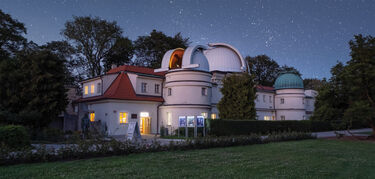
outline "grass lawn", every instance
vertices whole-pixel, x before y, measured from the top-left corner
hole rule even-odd
[[[115,177],[132,178],[144,178],[148,177],[159,178],[180,178],[184,177],[215,178],[228,178],[232,177],[241,178],[255,178],[259,177],[288,178],[330,178],[334,177],[347,178],[375,178],[375,143],[366,142],[326,140],[318,139],[320,140],[309,140],[234,147],[199,150],[134,154],[127,156],[121,156],[72,161],[16,165],[12,166],[4,166],[0,167],[0,178],[28,178],[32,177],[39,178],[111,178]]]

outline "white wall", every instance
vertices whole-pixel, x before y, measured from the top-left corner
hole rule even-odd
[[[173,105],[184,104],[198,104],[210,106],[211,104],[212,87],[211,78],[211,74],[203,72],[195,71],[178,71],[166,74],[166,79],[163,91],[163,95],[166,105],[175,104]],[[206,88],[207,94],[202,96],[202,88]],[[169,97],[168,93],[168,89],[171,88],[172,93]]]
[[[257,98],[255,100],[255,108],[258,109],[274,109],[274,93],[266,92],[256,92]],[[271,101],[270,99],[271,97]]]
[[[137,94],[145,95],[156,96],[161,96],[162,94],[162,79],[157,78],[153,78],[141,76],[138,75],[136,79],[136,83],[135,90]],[[142,83],[146,83],[146,93],[142,93],[141,87]],[[159,84],[159,93],[155,93],[155,84]]]
[[[95,112],[95,119],[96,121],[100,120],[106,123],[108,131],[108,135],[125,135],[127,130],[128,124],[120,124],[119,117],[119,112],[128,112],[128,122],[139,122],[140,118],[140,112],[148,112],[150,116],[151,124],[151,133],[156,135],[157,131],[157,106],[161,103],[155,102],[129,101],[119,100],[106,100],[102,101],[93,103],[88,103],[88,110],[91,112]],[[137,114],[137,119],[131,119],[131,114]]]

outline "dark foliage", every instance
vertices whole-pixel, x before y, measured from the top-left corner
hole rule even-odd
[[[247,73],[242,73],[240,74],[230,74],[223,79],[223,86],[220,90],[223,95],[218,104],[219,115],[221,118],[234,119],[255,120],[256,113],[254,99],[255,101],[255,84],[252,76]]]
[[[278,63],[266,55],[259,55],[255,57],[246,56],[245,59],[248,63],[249,64],[250,72],[254,77],[254,81],[258,84],[266,86],[273,86],[274,81],[277,77],[279,71],[279,67]]]
[[[324,84],[325,83],[326,83],[325,79],[321,80],[316,78],[307,78],[303,80],[304,86],[304,87],[306,90],[310,90],[310,89],[318,91]]]
[[[18,125],[7,125],[3,126],[0,126],[0,147],[4,147],[12,149],[18,149],[30,146],[30,137],[25,127]]]
[[[66,39],[72,41],[74,44],[75,49],[79,56],[80,63],[78,64],[83,64],[87,66],[87,75],[91,77],[101,75],[103,72],[102,63],[105,57],[113,46],[118,38],[120,38],[122,33],[122,29],[118,26],[116,22],[110,22],[103,20],[98,17],[93,18],[91,17],[74,17],[73,21],[69,21],[65,23],[65,29],[63,29],[62,33]]]
[[[64,62],[55,55],[48,51],[36,51],[29,53],[21,53],[14,59],[3,60],[0,64],[0,83],[3,85],[0,89],[0,95],[2,100],[0,100],[0,110],[4,117],[1,119],[3,123],[16,124],[22,124],[30,126],[34,128],[41,128],[48,125],[58,114],[65,110],[67,103],[64,84],[65,80]]]
[[[26,28],[25,28],[23,23],[21,23],[14,19],[8,14],[4,13],[1,9],[0,12],[0,61],[11,56],[14,56],[16,52],[17,52],[25,45],[27,41],[26,40],[22,35],[26,34]]]
[[[116,39],[116,42],[108,52],[103,61],[104,65],[104,71],[106,72],[111,69],[111,66],[114,65],[119,66],[132,63],[131,62],[132,58],[134,54],[134,49],[132,41],[130,39],[123,37],[119,37],[121,38]]]
[[[137,65],[142,66],[153,68],[160,68],[162,59],[165,53],[169,50],[177,48],[186,48],[190,43],[188,38],[183,38],[180,33],[178,33],[172,37],[166,35],[160,31],[153,30],[149,36],[139,36],[137,40],[134,42],[134,46],[136,58],[134,63]]]

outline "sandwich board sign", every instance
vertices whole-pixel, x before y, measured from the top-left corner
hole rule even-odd
[[[129,122],[128,129],[126,135],[126,139],[129,140],[137,140],[141,139],[141,136],[139,126],[137,122]]]

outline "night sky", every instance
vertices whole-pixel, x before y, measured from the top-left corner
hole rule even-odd
[[[168,35],[173,35],[180,31],[184,37],[189,37],[193,44],[206,44],[210,42],[224,42],[230,44],[239,49],[243,56],[265,54],[277,61],[280,65],[284,64],[295,67],[303,73],[303,78],[317,78],[330,77],[330,69],[338,61],[344,62],[350,59],[348,41],[353,39],[353,35],[361,33],[365,35],[375,35],[375,1],[355,0],[334,1],[322,0],[269,1],[263,0],[254,1],[238,0],[227,1],[219,0],[195,1],[160,0],[148,1],[137,0],[131,1],[117,0],[88,1],[81,0],[73,1],[65,0],[57,1],[47,0],[43,1],[37,0],[0,0],[0,9],[9,14],[14,18],[25,24],[28,31],[26,37],[40,45],[50,41],[62,39],[61,32],[67,20],[72,20],[72,16],[97,16],[110,21],[117,21],[124,31],[124,35],[134,40],[141,35],[147,35],[154,29],[164,32]]]

